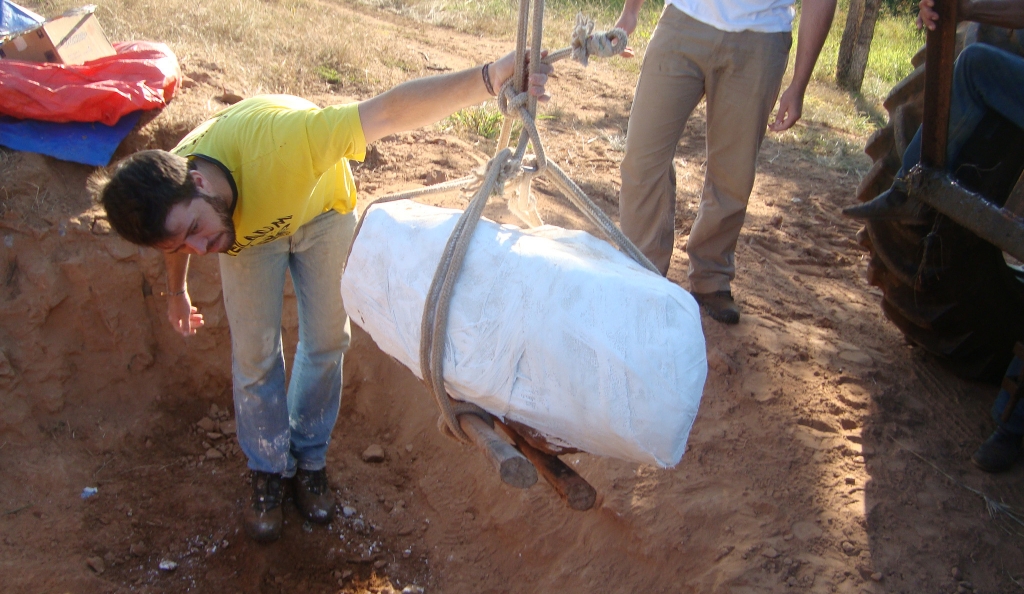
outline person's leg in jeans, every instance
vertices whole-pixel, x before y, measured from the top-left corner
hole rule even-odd
[[[236,256],[219,255],[225,307],[230,327],[232,354],[232,377],[238,441],[251,470],[282,475],[289,469],[290,433],[286,400],[285,365],[281,343],[281,316],[283,301],[283,291],[289,259],[288,239],[284,238],[267,244],[248,248]]]
[[[299,324],[299,340],[292,370],[288,394],[288,407],[291,432],[291,461],[303,470],[318,470],[325,467],[327,449],[340,404],[343,356],[349,345],[350,335],[348,318],[342,303],[340,289],[341,275],[356,223],[355,213],[343,215],[331,211],[302,227],[293,240],[290,268],[297,301]],[[295,474],[293,466],[284,476]]]
[[[1024,58],[985,44],[973,44],[963,50],[955,63],[952,87],[946,153],[947,168],[955,168],[960,151],[989,110],[997,112],[1024,130],[1024,94],[1019,93],[1024,81]],[[905,179],[908,172],[920,162],[922,131],[919,127],[904,153],[901,167],[891,188],[869,202],[844,209],[843,214],[862,219],[917,221],[920,217],[921,203],[907,200],[907,185]]]
[[[998,112],[1024,130],[1024,95],[1019,91],[1024,83],[1024,58],[985,44],[973,44],[964,49],[956,61],[953,80],[947,140],[946,161],[951,164],[955,162],[961,149],[970,137],[989,109]],[[898,177],[904,177],[908,171],[920,162],[922,132],[920,126],[904,153]]]
[[[340,276],[356,220],[354,214],[343,215],[330,211],[301,227],[295,234],[260,246],[251,247],[234,257],[221,255],[221,271],[225,305],[231,327],[233,386],[239,443],[253,472],[253,504],[246,515],[246,529],[256,540],[274,540],[280,533],[280,478],[292,477],[298,469],[317,471],[305,490],[296,493],[297,502],[310,520],[329,521],[332,505],[323,471],[326,461],[326,452],[340,403],[342,354],[348,345],[348,322],[340,298]],[[285,389],[285,367],[281,342],[281,318],[285,272],[291,269],[300,315],[300,338],[289,387]]]
[[[341,274],[356,224],[355,213],[343,215],[331,211],[306,224],[292,237],[290,269],[296,296],[299,324],[299,338],[288,393],[288,413],[291,432],[290,459],[298,468],[289,468],[285,476],[294,475],[295,502],[303,516],[314,522],[328,523],[334,515],[335,501],[330,489],[326,471],[326,454],[340,405],[343,356],[349,345],[349,323],[340,295]]]
[[[282,500],[282,474],[287,470],[290,442],[286,397],[285,370],[280,331],[284,284],[289,257],[287,239],[280,239],[264,245],[251,247],[236,256],[220,255],[219,259],[225,308],[230,326],[232,354],[232,377],[238,441],[251,469],[252,499],[243,516],[244,527],[250,537],[260,542],[273,541],[280,537],[283,525]]]
[[[1024,437],[1024,404],[1018,401],[1006,421],[1002,420],[1012,397],[1006,389],[1000,389],[991,412],[998,428],[978,449],[972,456],[972,462],[983,470],[990,472],[998,472],[1008,470],[1020,456]],[[1019,381],[1024,362],[1015,356],[1008,367],[1006,376],[1015,382]]]
[[[670,5],[665,8],[646,52],[627,129],[625,156],[621,165],[620,224],[623,231],[664,275],[669,271],[674,242],[676,186],[673,162],[677,145],[689,117],[704,93],[704,69],[702,64],[720,33],[712,27],[696,21]]]
[[[304,469],[311,470],[324,467],[327,447],[340,401],[341,357],[348,344],[348,322],[340,298],[340,276],[354,226],[354,214],[342,215],[331,211],[302,226],[294,235],[247,249],[236,257],[221,255],[221,275],[232,340],[233,382],[239,442],[252,470],[281,474],[284,478],[294,475],[300,459]],[[300,316],[300,339],[289,387],[285,390],[285,369],[280,332],[285,271],[291,269]]]
[[[985,44],[973,44],[963,50],[957,60],[954,72],[949,121],[947,151],[947,163],[953,162],[988,110],[997,112],[1020,128],[1024,129],[1024,93],[1020,92],[1024,84],[1024,58]]]

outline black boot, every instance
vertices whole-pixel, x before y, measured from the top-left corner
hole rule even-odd
[[[972,462],[983,471],[994,473],[1008,470],[1020,456],[1022,449],[1022,436],[999,428],[980,446],[972,456]]]
[[[335,510],[335,500],[329,486],[326,469],[312,471],[304,470],[300,468],[295,475],[293,492],[296,505],[303,516],[310,521],[321,524],[327,524],[333,519]]]
[[[880,194],[870,201],[857,205],[844,208],[841,213],[848,217],[859,220],[893,221],[914,224],[927,223],[926,214],[928,207],[920,201],[909,196],[901,187],[895,185],[888,190]]]
[[[281,504],[283,499],[282,477],[277,474],[255,471],[251,471],[251,480],[253,491],[251,504],[244,513],[244,526],[247,533],[250,537],[259,542],[270,542],[278,539],[281,535],[283,523],[283,513]]]

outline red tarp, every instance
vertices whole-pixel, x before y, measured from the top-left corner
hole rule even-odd
[[[165,44],[138,41],[114,44],[117,55],[94,60],[81,65],[69,65],[0,59],[0,114],[18,118],[57,122],[100,122],[112,126],[124,115],[135,111],[162,108],[171,100],[180,83],[182,75],[175,55]]]

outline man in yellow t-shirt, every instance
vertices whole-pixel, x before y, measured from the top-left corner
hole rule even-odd
[[[247,534],[259,541],[277,540],[282,530],[282,480],[293,480],[295,502],[301,513],[312,522],[329,523],[335,508],[326,473],[326,452],[340,406],[342,357],[349,344],[348,320],[340,296],[340,277],[356,223],[356,190],[348,159],[363,159],[367,145],[383,137],[436,122],[459,109],[482,102],[514,74],[514,53],[491,63],[459,72],[409,81],[364,102],[321,108],[294,96],[262,96],[244,100],[223,111],[191,132],[171,151],[142,151],[121,162],[99,193],[112,227],[126,240],[164,251],[167,271],[168,317],[175,330],[188,337],[204,324],[203,316],[189,299],[186,276],[190,256],[218,252],[225,307],[231,331],[233,389],[239,442],[248,459],[254,495],[243,520]],[[290,270],[299,314],[299,342],[287,388],[280,329],[285,277]],[[549,66],[542,66],[529,82],[529,93],[543,100]]]

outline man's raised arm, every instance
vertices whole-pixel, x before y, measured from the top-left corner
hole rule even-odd
[[[484,69],[478,66],[463,71],[412,80],[359,104],[359,114],[366,143],[369,144],[388,135],[415,129],[432,124],[465,107],[478,104],[492,97],[485,84]],[[511,53],[487,66],[487,73],[495,93],[513,75],[515,54]],[[548,65],[541,65],[538,72],[530,78],[529,93],[543,102],[548,98],[544,93],[548,75],[553,69]]]

